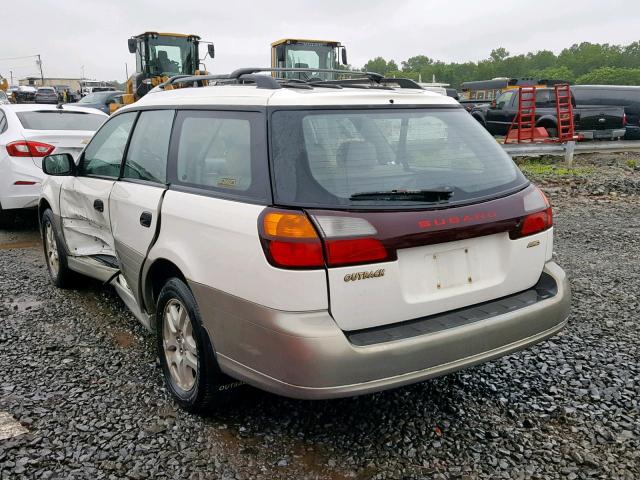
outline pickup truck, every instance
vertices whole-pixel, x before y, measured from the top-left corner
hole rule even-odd
[[[582,105],[576,106],[575,100],[572,93],[575,132],[585,139],[617,139],[625,136],[625,116],[624,107],[595,105]],[[493,135],[506,135],[510,126],[518,112],[519,90],[515,89],[503,93],[491,103],[474,106],[470,113],[477,120]],[[536,126],[545,128],[551,138],[557,136],[557,119],[555,95],[555,90],[551,88],[541,88],[536,90]]]

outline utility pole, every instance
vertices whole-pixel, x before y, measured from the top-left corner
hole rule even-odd
[[[42,63],[40,54],[37,55],[38,59],[38,65],[40,70],[41,78],[41,86],[44,86],[44,79],[42,67]]]
[[[13,75],[12,70],[8,71],[10,72],[10,86],[13,86]]]
[[[129,77],[128,72],[128,66],[126,62],[125,63],[125,83],[127,82]]]

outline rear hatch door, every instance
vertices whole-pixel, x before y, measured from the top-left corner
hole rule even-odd
[[[530,208],[543,208],[543,200],[536,188],[531,186],[520,192],[508,197],[476,205],[437,211],[399,212],[330,212],[317,210],[308,212],[321,230],[327,219],[357,219],[358,223],[364,220],[375,229],[375,238],[379,239],[389,253],[389,258],[382,262],[327,268],[331,314],[341,328],[348,331],[357,330],[419,318],[489,301],[526,290],[538,281],[551,247],[551,231],[547,230],[521,238],[511,239],[510,233],[516,231]]]

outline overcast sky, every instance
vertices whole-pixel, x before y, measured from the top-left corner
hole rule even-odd
[[[513,54],[546,49],[558,52],[563,48],[582,41],[618,44],[626,44],[640,39],[640,0],[564,0],[548,2],[521,0],[459,0],[455,1],[407,0],[292,0],[267,1],[147,0],[23,0],[11,3],[11,14],[4,7],[0,32],[0,74],[8,78],[10,69],[17,78],[39,73],[32,58],[11,60],[5,58],[41,54],[45,77],[80,77],[84,66],[85,77],[103,80],[125,80],[125,61],[131,74],[135,62],[127,47],[127,38],[148,30],[197,34],[216,44],[216,60],[206,62],[209,72],[223,73],[242,66],[266,66],[270,63],[269,46],[273,40],[286,37],[316,38],[338,40],[347,46],[351,65],[360,67],[376,55],[394,59],[398,64],[409,57],[422,54],[445,61],[476,61],[487,57],[492,49],[501,46]]]

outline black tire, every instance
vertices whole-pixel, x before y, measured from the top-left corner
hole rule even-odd
[[[156,328],[157,350],[164,378],[165,384],[181,408],[192,413],[201,413],[211,410],[214,406],[223,396],[220,391],[229,378],[222,374],[215,358],[214,350],[202,322],[198,306],[194,297],[188,286],[180,278],[171,278],[164,285],[158,297],[156,308]],[[165,350],[165,336],[164,329],[168,324],[167,313],[172,306],[177,306],[176,302],[185,308],[191,326],[190,331],[190,337],[194,340],[197,351],[197,370],[193,378],[193,386],[187,389],[180,386],[171,369],[177,370],[177,363],[172,361],[170,368],[168,355],[173,355]],[[183,346],[187,344],[183,337]]]
[[[558,131],[556,127],[550,126],[546,126],[543,128],[545,128],[549,136],[549,137],[553,138],[558,136]]]
[[[55,225],[53,212],[49,209],[43,212],[41,223],[41,233],[45,260],[51,281],[56,287],[63,288],[70,288],[77,277],[76,273],[69,269],[66,251],[60,235]],[[57,252],[57,268],[55,268],[52,259],[50,242],[47,235],[50,230]]]

